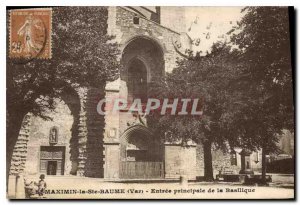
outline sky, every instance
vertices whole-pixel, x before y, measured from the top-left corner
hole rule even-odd
[[[202,55],[210,51],[212,44],[220,40],[225,41],[229,36],[225,34],[232,29],[232,27],[236,25],[236,22],[240,20],[244,14],[240,12],[243,7],[186,7],[185,11],[186,15],[186,31],[191,38],[194,39],[200,38],[200,42],[199,46],[193,45],[193,51],[202,51]]]

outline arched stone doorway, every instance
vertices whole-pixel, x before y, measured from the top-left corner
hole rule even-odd
[[[52,120],[46,120],[42,118],[34,116],[31,117],[30,132],[26,150],[27,154],[24,173],[29,177],[34,177],[40,174],[59,176],[62,175],[70,175],[74,166],[73,153],[73,149],[70,143],[72,139],[72,128],[74,125],[75,117],[66,101],[62,100],[62,98],[54,98],[55,106],[55,111],[47,111],[47,116],[51,117]]]
[[[130,110],[130,106],[121,110],[115,114],[109,113],[105,115],[106,129],[105,127],[106,134],[104,139],[105,153],[104,178],[142,178],[146,179],[153,178],[162,178],[164,174],[163,161],[163,151],[161,151],[162,144],[159,137],[153,136],[146,126],[146,118],[141,122],[137,116],[138,110]],[[129,105],[135,99],[140,99],[143,103],[148,97],[148,92],[150,83],[160,77],[164,75],[164,56],[163,47],[155,40],[147,36],[136,36],[127,41],[121,48],[122,52],[121,61],[122,67],[120,71],[120,79],[106,87],[106,100],[118,98],[126,99]],[[115,134],[111,135],[111,130],[116,130]]]
[[[24,174],[31,178],[40,174],[53,175],[75,175],[77,171],[78,151],[78,128],[80,105],[79,97],[74,89],[68,87],[61,92],[59,97],[53,99],[54,105],[54,110],[44,110],[46,116],[47,116],[52,120],[45,119],[28,113],[23,121],[23,125],[19,133],[19,137],[15,147],[10,172],[11,175]]]
[[[134,125],[126,130],[121,137],[120,142],[120,178],[142,178],[146,179],[153,178],[161,178],[164,176],[163,165],[162,159],[160,142],[154,137],[147,127],[140,125]]]
[[[124,68],[121,71],[121,80],[125,81],[128,89],[127,98],[129,102],[137,98],[143,102],[147,99],[148,93],[148,89],[149,83],[164,75],[164,54],[163,49],[159,43],[155,40],[146,36],[137,36],[128,41],[128,42],[125,46],[122,53],[122,58],[121,62]]]

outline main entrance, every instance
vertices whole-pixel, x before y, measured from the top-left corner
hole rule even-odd
[[[129,126],[124,132],[120,138],[120,157],[118,175],[122,179],[140,179],[163,178],[164,174],[163,153],[161,147],[161,142],[159,137],[152,134],[149,129],[145,126],[145,122],[136,123],[136,120],[134,124],[125,122],[129,119],[127,115],[124,119],[120,119],[120,122],[125,123]],[[124,65],[120,71],[121,80],[126,82],[127,88],[127,100],[130,104],[134,100],[139,99],[143,104],[147,101],[149,92],[148,85],[164,75],[164,56],[163,47],[154,39],[148,36],[138,35],[130,39],[127,39],[127,42],[123,49],[121,63]],[[137,116],[133,113],[137,111],[131,111],[132,116]]]
[[[40,173],[42,173],[48,175],[64,175],[65,154],[65,146],[41,146],[40,151]]]
[[[142,125],[134,125],[125,131],[125,132],[121,138],[121,159],[119,169],[120,167],[120,178],[127,179],[140,179],[163,178],[164,176],[164,171],[163,162],[161,161],[160,148],[158,140],[154,138],[154,137],[148,129],[148,128]]]

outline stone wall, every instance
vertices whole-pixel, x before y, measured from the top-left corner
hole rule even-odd
[[[77,143],[78,149],[78,158],[77,175],[80,176],[84,176],[85,172],[86,157],[86,153],[87,133],[88,135],[87,126],[86,107],[85,108],[86,103],[87,93],[87,88],[79,88],[77,91],[79,96],[80,102],[80,108],[78,126],[78,145]]]
[[[196,147],[194,146],[182,146],[179,144],[165,144],[165,149],[164,147],[165,155],[164,153],[165,173],[165,178],[177,178],[177,179],[181,176],[185,176],[189,179],[191,180],[196,178],[196,174],[195,172],[197,164],[196,163]]]
[[[23,120],[21,129],[19,133],[18,140],[15,145],[12,157],[11,165],[10,169],[10,173],[11,175],[15,175],[19,174],[24,173],[26,161],[28,144],[30,132],[31,124],[32,119],[31,114],[29,114],[25,116]]]
[[[87,138],[86,145],[86,156],[85,171],[84,176],[90,177],[103,178],[104,174],[104,154],[103,139],[105,123],[104,116],[99,114],[97,111],[97,105],[100,100],[104,98],[104,88],[89,88],[86,94],[86,102],[85,106],[86,114]]]
[[[77,90],[80,100],[80,109],[78,129],[78,164],[77,175],[82,176],[102,178],[104,173],[103,167],[104,161],[103,162],[104,154],[103,139],[105,122],[104,124],[104,116],[98,114],[97,109],[97,105],[100,100],[104,98],[104,88],[81,88]]]
[[[239,148],[235,148],[236,154],[236,158],[237,164],[235,165],[231,165],[231,159],[229,151],[228,152],[224,152],[220,150],[213,148],[212,149],[212,157],[213,165],[214,177],[218,174],[220,170],[223,172],[238,174],[241,169],[241,156],[239,153],[243,150]],[[197,145],[197,153],[196,157],[197,159],[196,172],[197,176],[204,176],[204,160],[203,147],[201,144]],[[250,156],[250,163],[251,169],[257,173],[261,172],[261,165],[262,167],[261,160],[262,156],[261,155],[261,151],[257,152],[253,152]],[[257,153],[258,155],[258,163],[257,160]]]
[[[237,153],[237,165],[231,165],[230,153],[224,153],[223,151],[215,149],[212,149],[212,161],[214,177],[218,174],[220,170],[224,172],[231,172],[237,174],[240,170],[240,159]],[[197,144],[197,156],[196,154],[197,161],[197,165],[196,170],[197,176],[204,176],[204,160],[203,145],[199,144],[198,146]]]

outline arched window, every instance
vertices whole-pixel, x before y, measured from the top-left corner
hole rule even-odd
[[[146,102],[147,98],[147,71],[145,66],[143,62],[138,59],[133,59],[128,68],[128,79],[127,83],[128,89],[128,99],[129,101],[133,101],[135,99],[141,99],[142,102]]]
[[[133,18],[133,23],[135,24],[139,24],[139,18],[136,14]]]

